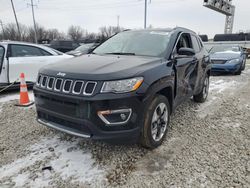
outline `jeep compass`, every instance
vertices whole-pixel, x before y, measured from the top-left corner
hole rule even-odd
[[[211,69],[210,60],[207,52],[204,48],[201,39],[193,31],[183,28],[175,28],[173,29],[165,29],[131,30],[122,32],[115,35],[99,46],[90,54],[81,56],[58,63],[47,66],[40,70],[34,90],[35,100],[37,112],[37,118],[40,123],[47,126],[69,134],[85,138],[110,141],[128,141],[139,142],[145,147],[150,148],[154,148],[160,145],[163,141],[169,129],[170,116],[177,106],[187,99],[193,98],[195,102],[204,102],[208,96],[210,69]]]

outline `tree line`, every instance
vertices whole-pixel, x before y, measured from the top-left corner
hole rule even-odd
[[[104,26],[99,28],[99,32],[97,33],[89,32],[85,29],[80,26],[75,26],[73,25],[68,28],[67,33],[61,32],[57,29],[56,28],[52,29],[48,29],[43,26],[39,24],[38,23],[36,29],[37,31],[37,35],[38,41],[46,40],[50,41],[55,40],[72,40],[76,41],[89,40],[97,40],[101,41],[105,40],[116,33],[121,32],[119,31],[125,30],[124,29],[120,27],[108,26]],[[19,24],[20,31],[20,35],[19,33],[16,24],[12,23],[11,23],[4,25],[0,32],[0,40],[12,40],[16,41],[35,42],[34,36],[35,34],[34,28],[30,26],[27,26],[23,24]]]

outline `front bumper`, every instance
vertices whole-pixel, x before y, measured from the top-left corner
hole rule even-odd
[[[241,63],[236,63],[238,64],[213,64],[212,67],[212,72],[229,72],[234,73],[238,71],[239,71],[239,70],[241,67]]]
[[[142,123],[143,104],[137,96],[125,98],[110,100],[101,100],[91,101],[86,98],[75,96],[65,95],[58,93],[54,93],[50,91],[43,90],[39,88],[34,87],[35,102],[37,111],[37,116],[38,122],[51,128],[73,135],[85,138],[100,140],[113,140],[130,141],[132,140],[136,141],[139,137]],[[120,109],[131,109],[131,113],[129,116],[128,120],[123,123],[117,123],[108,124],[103,121],[98,115],[98,111],[116,110]]]

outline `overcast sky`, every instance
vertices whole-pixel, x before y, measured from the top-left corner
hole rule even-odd
[[[65,32],[70,25],[78,25],[86,29],[91,32],[97,32],[99,27],[106,25],[117,26],[117,16],[120,15],[120,26],[131,29],[136,28],[143,28],[144,10],[144,0],[34,0],[34,4],[36,4],[35,13],[36,22],[47,28],[55,28]],[[152,0],[148,7],[148,25],[152,25],[154,27],[171,27],[180,26],[189,28],[200,34],[208,34],[211,38],[217,33],[224,33],[225,16],[221,14],[204,7],[203,6],[203,0]],[[250,10],[250,0],[233,0],[233,4],[236,5],[236,11],[234,28],[234,32],[250,30]],[[18,20],[21,24],[32,25],[32,19],[31,8],[26,4],[30,3],[30,0],[13,0],[17,12]],[[11,6],[10,0],[0,0],[0,18],[4,24],[15,21]]]

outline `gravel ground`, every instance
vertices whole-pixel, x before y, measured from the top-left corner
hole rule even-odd
[[[35,119],[35,108],[18,108],[14,106],[16,101],[8,101],[17,97],[16,93],[11,93],[9,100],[4,100],[8,94],[0,95],[0,187],[250,187],[250,86],[250,68],[249,64],[241,76],[217,76],[211,78],[209,101],[202,104],[197,104],[189,100],[179,107],[171,118],[171,130],[162,146],[152,151],[144,149],[136,145],[111,145],[105,143],[85,140],[54,131],[38,124]]]

